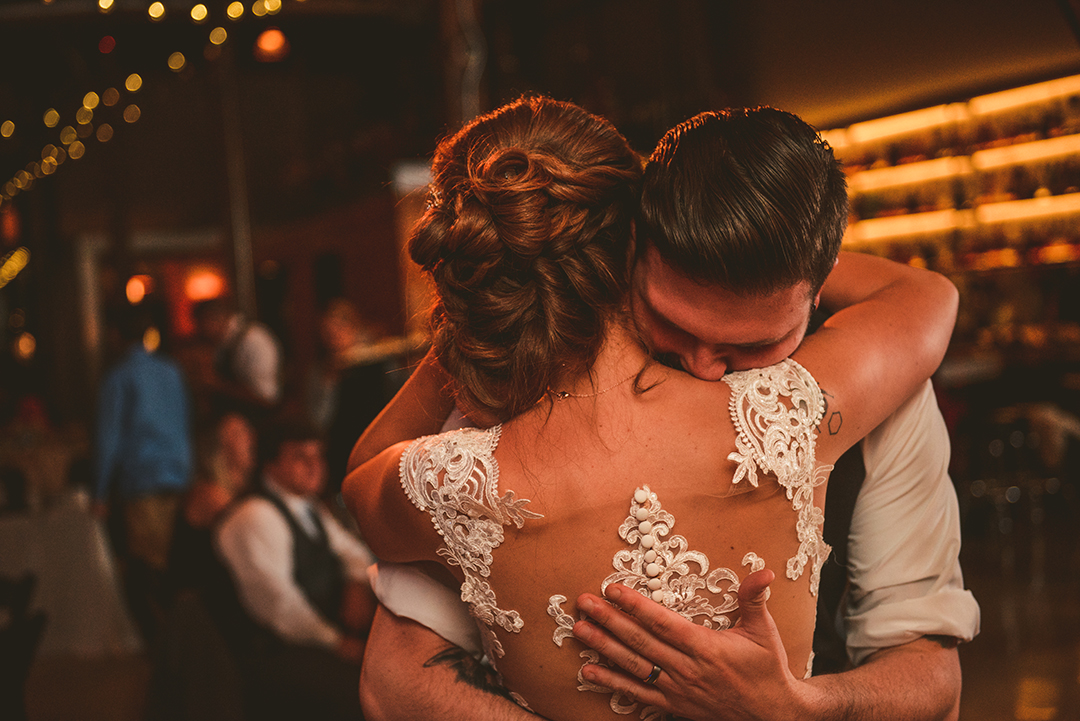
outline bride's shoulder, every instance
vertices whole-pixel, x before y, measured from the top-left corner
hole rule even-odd
[[[493,454],[501,438],[502,426],[497,425],[487,428],[466,427],[445,431],[438,434],[420,437],[408,444],[402,452],[402,464],[408,458],[431,456],[450,458],[457,455],[488,456]]]

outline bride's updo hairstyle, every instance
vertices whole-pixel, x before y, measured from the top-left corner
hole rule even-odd
[[[410,255],[435,281],[437,298],[431,317],[434,351],[456,383],[460,406],[468,410],[482,410],[504,421],[533,406],[564,377],[589,370],[603,342],[605,325],[622,304],[629,285],[628,247],[641,170],[640,160],[609,122],[572,104],[541,97],[524,97],[474,120],[439,145],[434,155],[430,205],[416,227],[409,245]]]

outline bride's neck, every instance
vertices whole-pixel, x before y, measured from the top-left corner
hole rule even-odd
[[[560,381],[559,387],[550,389],[556,393],[561,392],[575,396],[591,396],[606,392],[630,379],[644,368],[648,360],[647,354],[634,329],[620,318],[615,318],[608,324],[603,344],[591,368],[586,371],[577,373],[567,373]]]

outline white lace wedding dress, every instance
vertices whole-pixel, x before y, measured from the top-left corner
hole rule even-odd
[[[499,469],[494,457],[503,428],[463,429],[416,440],[400,460],[400,481],[411,502],[429,514],[444,543],[437,553],[464,573],[461,595],[478,623],[488,658],[496,665],[505,652],[494,628],[518,634],[525,625],[518,610],[501,607],[489,579],[493,555],[504,541],[504,526],[521,526],[542,516],[527,509],[530,501],[516,496],[513,490],[499,488]],[[778,524],[775,532],[795,534],[798,550],[786,560],[786,577],[798,580],[810,564],[810,594],[816,595],[820,568],[831,549],[822,540],[823,512],[813,504],[814,489],[826,481],[831,467],[815,465],[816,429],[825,409],[821,392],[812,376],[795,361],[787,360],[767,368],[729,374],[723,379],[731,388],[730,413],[736,432],[736,447],[729,457],[737,466],[733,484],[780,483],[791,506],[790,527]],[[626,545],[613,556],[613,572],[598,583],[600,592],[612,583],[622,583],[707,628],[724,629],[731,625],[731,613],[738,608],[739,573],[727,567],[712,568],[709,559],[681,535],[671,535],[677,519],[663,509],[663,489],[641,485],[628,500],[627,516],[620,527],[611,529]],[[620,714],[637,714],[643,719],[662,719],[662,714],[587,681],[578,673],[578,690],[611,694],[611,709]],[[552,620],[552,641],[561,647],[576,620],[562,609],[566,596],[557,594],[542,599]],[[742,558],[745,574],[763,568],[766,562],[751,549]],[[581,652],[586,663],[604,663],[594,651]],[[518,702],[528,707],[527,699],[517,697]],[[806,670],[809,676],[812,654]]]

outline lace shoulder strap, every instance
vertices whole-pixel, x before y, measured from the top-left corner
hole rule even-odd
[[[833,466],[816,466],[816,429],[824,413],[824,400],[816,379],[795,360],[787,359],[773,366],[727,374],[723,379],[731,388],[729,407],[736,434],[736,451],[728,457],[738,464],[733,480],[736,484],[744,480],[758,487],[758,472],[774,474],[798,514],[797,530],[800,543],[798,553],[787,562],[787,576],[793,580],[800,577],[807,562],[812,560],[811,593],[816,595],[821,566],[831,549],[822,539],[823,512],[813,504],[813,489],[825,482]]]
[[[493,551],[501,544],[504,537],[502,526],[512,523],[520,529],[526,519],[541,518],[540,514],[525,510],[528,499],[517,499],[511,489],[500,497],[498,489],[499,471],[494,455],[501,433],[501,425],[486,429],[469,428],[421,438],[413,442],[402,455],[399,466],[399,478],[405,492],[416,508],[428,512],[435,528],[444,541],[437,552],[450,564],[461,568],[465,578],[461,588],[461,599],[469,604],[471,615],[487,624],[482,634],[486,651],[491,660],[503,656],[501,645],[490,626],[496,623],[509,632],[520,632],[523,623],[518,612],[498,609],[494,592],[485,579],[489,577]]]

